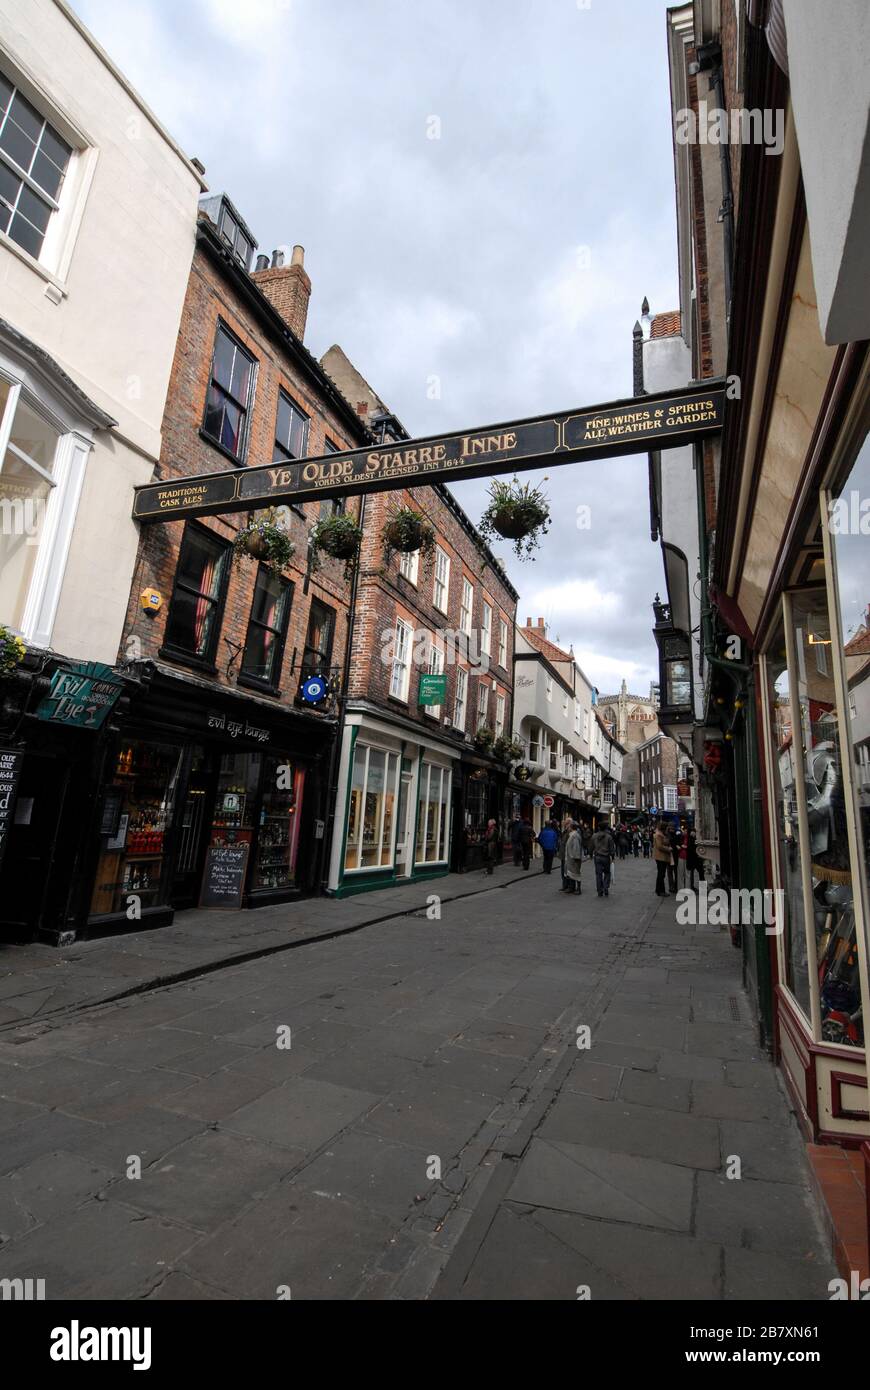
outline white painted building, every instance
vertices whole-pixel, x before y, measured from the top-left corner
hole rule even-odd
[[[159,453],[161,422],[193,248],[201,176],[63,0],[0,0],[0,512],[0,623],[18,633],[28,645],[110,665],[116,661],[137,551],[138,531],[131,518],[132,488],[151,479]]]
[[[550,640],[542,617],[533,625],[529,617],[525,626],[516,628],[514,652],[514,734],[525,746],[524,762],[531,775],[527,789],[532,798],[552,797],[553,807],[533,806],[533,824],[536,831],[551,814],[561,819],[567,814],[588,816],[597,812],[610,812],[616,804],[622,773],[623,748],[609,735],[597,715],[593,700],[593,688],[572,654]]]

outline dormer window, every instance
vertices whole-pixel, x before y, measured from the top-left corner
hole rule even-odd
[[[225,194],[201,199],[199,206],[213,222],[222,241],[238,264],[246,271],[250,271],[254,253],[258,244]]]

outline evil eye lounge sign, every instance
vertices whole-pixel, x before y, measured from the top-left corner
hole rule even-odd
[[[273,463],[143,485],[135,490],[133,517],[141,521],[171,520],[178,517],[228,513],[334,496],[453,481],[579,461],[677,447],[716,433],[722,428],[725,392],[720,381],[672,394],[657,393],[606,405],[419,440],[395,441],[374,447],[277,464]]]
[[[35,711],[38,719],[55,724],[95,729],[101,726],[121,693],[122,687],[114,678],[112,668],[96,663],[70,663],[56,670],[52,677],[50,690]]]

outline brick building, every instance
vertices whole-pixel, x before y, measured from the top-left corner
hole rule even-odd
[[[338,894],[479,865],[487,819],[506,820],[508,766],[475,742],[481,725],[497,737],[511,738],[513,637],[517,593],[447,487],[435,486],[369,495],[363,501],[364,538],[355,593],[350,666],[335,805],[329,887]],[[337,346],[323,357],[323,366],[379,438],[408,438],[406,430]],[[385,557],[382,534],[389,513],[404,505],[423,513],[435,531],[435,551],[428,558],[418,553]],[[445,676],[440,704],[422,703],[424,676]]]
[[[204,904],[257,906],[320,887],[332,753],[338,726],[338,689],[345,662],[350,592],[341,563],[327,559],[311,574],[308,563],[308,528],[333,502],[326,500],[278,509],[296,550],[281,576],[250,557],[234,564],[232,544],[246,514],[180,520],[143,527],[119,657],[132,688],[128,710],[106,755],[102,791],[94,826],[84,911],[90,931],[123,925],[135,900],[143,921],[166,922],[176,909]],[[165,411],[158,478],[182,477],[345,449],[371,440],[367,427],[302,343],[310,284],[298,247],[287,265],[279,252],[250,266],[257,245],[227,197],[203,199]],[[316,708],[303,703],[299,684],[314,671],[327,677],[331,692]]]

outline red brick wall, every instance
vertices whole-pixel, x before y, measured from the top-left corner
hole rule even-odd
[[[327,438],[340,449],[359,445],[330,406],[291,361],[203,251],[197,247],[193,261],[167,397],[159,471],[161,478],[231,470],[233,461],[200,435],[218,319],[223,319],[258,362],[253,405],[249,412],[248,465],[271,462],[279,387],[283,387],[310,417],[308,452],[322,455]],[[305,640],[311,598],[318,597],[337,611],[333,664],[343,664],[350,590],[339,562],[325,559],[320,571],[311,578],[309,594],[304,593],[307,530],[319,514],[320,502],[312,502],[291,513],[291,534],[297,549],[286,574],[295,585],[280,681],[282,702],[293,701],[298,683],[298,665]],[[143,658],[156,658],[162,645],[184,521],[144,526],[120,656],[128,655],[128,637],[138,637]],[[246,562],[240,570],[233,566],[215,660],[218,670],[214,679],[221,685],[234,685],[224,672],[231,654],[223,638],[244,644],[257,570],[256,562]],[[203,518],[197,523],[230,540],[246,519],[244,512],[228,516]],[[163,608],[153,619],[142,613],[138,596],[145,587],[157,589],[163,596]],[[297,657],[297,673],[290,670],[295,649]],[[349,510],[358,510],[358,499],[349,500]]]
[[[439,724],[417,704],[419,672],[427,666],[412,664],[408,702],[399,702],[390,696],[391,663],[382,659],[384,634],[392,634],[399,616],[418,630],[436,634],[459,629],[463,574],[471,581],[474,592],[472,627],[479,634],[484,599],[493,608],[491,658],[488,672],[469,670],[465,730],[470,736],[477,727],[478,687],[482,679],[488,687],[488,723],[494,728],[497,692],[505,695],[505,732],[510,735],[513,644],[516,602],[497,568],[476,545],[456,515],[435,488],[420,488],[370,495],[366,501],[363,548],[353,648],[350,693],[400,713],[435,731]],[[397,505],[410,505],[425,513],[436,531],[438,542],[450,557],[448,610],[445,615],[433,606],[434,559],[430,568],[420,556],[416,587],[399,572],[401,556],[394,554],[385,566],[381,533],[389,509]],[[449,650],[445,666],[447,694],[439,720],[453,716],[457,665],[449,662]],[[504,668],[498,664],[499,618],[507,622],[507,659]]]

